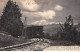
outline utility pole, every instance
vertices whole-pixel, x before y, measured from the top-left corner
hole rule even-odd
[[[24,25],[25,23],[24,28],[24,35],[26,38],[26,34],[27,22],[27,17],[25,17]]]
[[[24,24],[27,24],[27,17],[25,17],[25,19],[23,23],[24,25],[22,32],[22,36],[25,36],[26,34],[26,29],[25,29],[27,25]]]

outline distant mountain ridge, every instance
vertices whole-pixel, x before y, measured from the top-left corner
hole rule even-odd
[[[61,27],[60,24],[48,24],[50,25],[46,25],[45,24],[44,29],[45,32],[51,34],[49,35],[56,34]],[[64,25],[62,24],[61,24],[62,26]]]

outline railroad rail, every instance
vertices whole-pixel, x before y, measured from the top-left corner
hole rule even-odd
[[[1,48],[0,47],[0,51],[12,51],[13,50],[22,48],[36,43],[40,42],[42,39],[35,39],[37,40],[32,40],[32,42],[28,42],[16,45],[9,46]]]

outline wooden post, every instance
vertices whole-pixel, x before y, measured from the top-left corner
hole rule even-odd
[[[25,17],[25,19],[23,23],[24,25],[22,32],[22,36],[25,36],[26,34],[26,28],[25,30],[26,26],[25,28],[26,25],[24,24],[28,22],[26,22],[27,20],[26,21],[27,17]],[[24,33],[25,33],[25,34],[24,35]]]

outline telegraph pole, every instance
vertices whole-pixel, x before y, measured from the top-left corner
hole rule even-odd
[[[24,24],[27,24],[27,17],[25,17],[25,19],[23,23],[24,25],[22,32],[22,36],[25,36],[26,34],[26,30],[25,29],[27,25]]]
[[[26,34],[27,22],[27,17],[25,17],[24,25],[25,23],[24,28],[24,35],[26,38]]]

